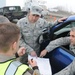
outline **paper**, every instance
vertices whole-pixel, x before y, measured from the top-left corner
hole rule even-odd
[[[52,73],[50,63],[48,58],[41,58],[37,57],[36,59],[36,57],[32,57],[29,55],[28,54],[28,59],[32,59],[33,58],[37,63],[37,65],[41,74],[42,75],[52,75]]]

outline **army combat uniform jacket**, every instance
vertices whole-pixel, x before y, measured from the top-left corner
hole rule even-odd
[[[41,18],[39,18],[37,22],[33,23],[30,23],[28,19],[28,15],[27,17],[20,19],[17,24],[20,28],[21,32],[21,35],[20,46],[24,46],[25,47],[27,52],[29,53],[34,50],[36,50],[34,51],[38,54],[37,55],[39,54],[39,50],[40,46],[38,42],[37,43],[38,38],[43,32],[44,28],[48,27],[49,26],[53,24],[47,24],[49,23],[45,20]]]
[[[53,41],[51,41],[45,49],[49,52],[58,47],[64,45],[69,45],[69,50],[73,52],[75,55],[75,46],[71,45],[70,42],[70,38],[68,37],[62,37],[60,38],[59,38]]]

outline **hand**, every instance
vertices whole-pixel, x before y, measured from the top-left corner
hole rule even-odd
[[[40,57],[42,57],[46,55],[48,51],[44,49],[42,52],[41,50]]]
[[[35,51],[33,51],[29,54],[32,56],[36,56],[37,58],[37,55]]]
[[[19,48],[19,50],[17,52],[19,56],[21,56],[25,54],[25,50],[27,50],[23,47]]]
[[[58,23],[62,22],[68,18],[66,17],[62,17],[64,18],[60,18],[58,21]]]
[[[28,60],[28,62],[31,66],[32,67],[37,66],[37,62],[35,60],[31,59],[32,60]]]

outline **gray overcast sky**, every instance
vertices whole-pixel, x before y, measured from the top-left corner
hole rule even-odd
[[[70,11],[74,11],[75,13],[75,4],[74,0],[47,0],[47,7],[50,8],[58,6],[62,6],[66,8],[66,9]]]
[[[58,6],[65,6],[63,7],[67,8],[67,10],[71,11],[69,10],[74,11],[75,11],[75,4],[74,0],[39,0],[40,1],[47,1],[46,4],[47,8],[52,8]],[[9,5],[20,5],[22,8],[24,5],[25,0],[6,0],[6,4]],[[36,1],[38,1],[36,0],[34,0]]]

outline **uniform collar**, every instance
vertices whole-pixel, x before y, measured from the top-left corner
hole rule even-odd
[[[0,62],[4,62],[11,59],[15,58],[15,56],[8,56],[0,54]]]
[[[70,47],[73,49],[75,49],[75,46],[70,44]]]

